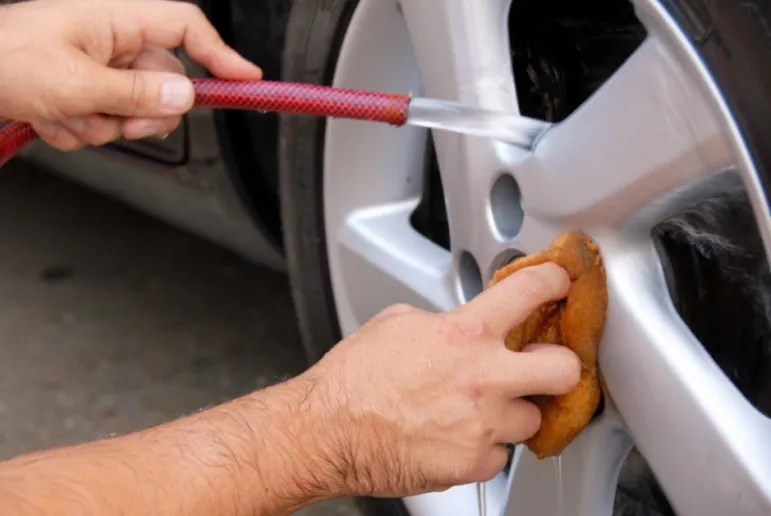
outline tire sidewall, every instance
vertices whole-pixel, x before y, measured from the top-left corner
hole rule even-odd
[[[341,334],[332,293],[324,227],[323,164],[324,135],[326,127],[325,119],[321,118],[286,115],[281,117],[279,137],[280,197],[288,271],[303,342],[310,362],[314,362],[340,340]],[[331,84],[340,43],[347,26],[345,19],[355,7],[359,0],[297,0],[293,5],[283,57],[282,80],[316,84]]]
[[[281,208],[290,284],[304,347],[310,364],[316,362],[342,338],[332,291],[324,224],[323,154],[326,125],[324,118],[292,116],[288,115],[281,118],[279,136],[279,176]],[[340,47],[358,0],[296,0],[292,8],[283,58],[282,80],[331,85]],[[404,506],[399,499],[356,498],[357,505],[368,516],[409,516]]]
[[[660,0],[689,39],[721,92],[756,167],[765,196],[767,205],[771,205],[771,91],[771,0],[728,1],[716,0]]]

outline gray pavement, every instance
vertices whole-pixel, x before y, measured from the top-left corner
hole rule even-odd
[[[277,381],[302,370],[304,364],[285,276],[251,265],[228,252],[136,212],[102,196],[19,163],[12,163],[0,172],[0,377],[0,459],[47,447],[74,443],[150,426]],[[306,516],[354,515],[348,503],[332,503],[301,511]]]

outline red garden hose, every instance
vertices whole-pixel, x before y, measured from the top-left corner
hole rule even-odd
[[[193,79],[196,106],[266,111],[384,122],[396,126],[404,125],[407,121],[411,97],[407,95],[343,89],[317,85],[271,81],[229,81],[208,79]],[[0,128],[0,166],[7,161],[38,136],[29,124],[19,122],[11,122]]]

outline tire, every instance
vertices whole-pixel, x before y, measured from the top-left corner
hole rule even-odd
[[[281,120],[279,142],[279,175],[284,238],[292,291],[304,346],[310,361],[315,362],[341,338],[331,285],[325,239],[322,159],[324,144],[325,120],[287,115]],[[767,199],[771,198],[771,145],[767,137],[771,132],[771,73],[771,39],[767,36],[771,23],[771,0],[737,2],[725,0],[660,0],[678,22],[705,62],[723,93],[758,169]],[[291,14],[284,53],[282,76],[283,80],[323,84],[331,84],[339,49],[358,0],[295,0]],[[407,511],[399,500],[364,499],[359,502],[366,514],[376,516],[407,516]]]
[[[279,138],[280,194],[286,251],[290,282],[301,334],[309,362],[314,363],[342,338],[331,290],[324,229],[322,157],[324,138],[325,120],[307,117],[287,116],[281,119]],[[283,80],[319,84],[331,84],[337,56],[345,31],[359,0],[296,0],[292,8],[284,53],[282,76]],[[357,504],[367,516],[409,516],[399,500],[359,498]]]
[[[768,137],[771,132],[771,40],[768,33],[771,26],[771,0],[749,0],[742,2],[718,0],[665,0],[672,15],[689,37],[718,85],[744,139],[759,173],[767,202],[771,206],[771,146]]]
[[[279,136],[280,198],[288,267],[303,343],[310,361],[315,362],[341,338],[331,290],[324,229],[322,160],[325,119],[287,115],[282,117]],[[291,12],[283,61],[282,80],[321,84],[331,84],[337,54],[347,25],[357,4],[356,0],[298,0],[294,4]]]

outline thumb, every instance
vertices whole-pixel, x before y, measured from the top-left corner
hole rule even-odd
[[[166,72],[147,70],[124,70],[104,67],[99,70],[100,80],[91,81],[95,90],[89,97],[95,105],[93,111],[116,116],[158,118],[167,116],[182,115],[193,107],[195,96],[192,81],[184,75]]]

